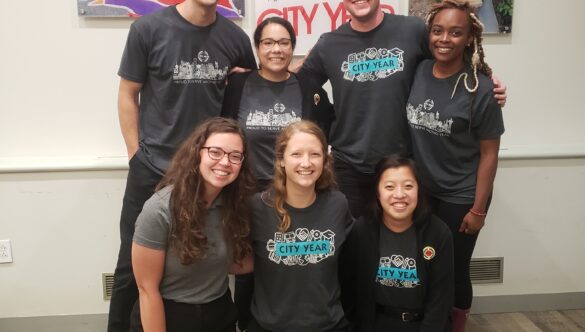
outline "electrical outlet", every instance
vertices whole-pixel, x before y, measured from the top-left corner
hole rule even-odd
[[[6,240],[0,240],[0,263],[9,263],[13,262],[11,247],[11,244],[9,239],[4,239]]]

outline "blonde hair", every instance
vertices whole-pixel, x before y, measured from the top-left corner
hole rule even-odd
[[[330,190],[336,187],[335,177],[332,166],[333,162],[332,158],[328,152],[328,147],[324,133],[314,122],[303,120],[291,124],[284,128],[279,135],[276,141],[275,150],[274,175],[271,193],[265,192],[262,196],[264,201],[271,196],[272,203],[281,221],[278,229],[283,232],[287,230],[290,226],[291,222],[290,216],[284,206],[286,199],[286,174],[285,169],[281,165],[287,145],[292,136],[297,133],[305,133],[313,135],[320,141],[324,158],[323,163],[323,169],[321,175],[315,185],[315,191],[320,192]]]

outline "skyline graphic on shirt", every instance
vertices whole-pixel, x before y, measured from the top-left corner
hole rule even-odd
[[[440,113],[437,111],[431,111],[434,106],[434,101],[431,99],[427,99],[423,104],[419,104],[416,108],[409,102],[406,107],[407,115],[407,119],[411,127],[415,129],[422,129],[438,136],[447,136],[451,135],[451,130],[453,122],[452,117],[444,120],[440,120]]]
[[[386,78],[397,72],[404,70],[403,50],[396,48],[389,50],[385,48],[369,48],[364,51],[349,54],[346,61],[343,61],[341,68],[345,80],[362,82],[373,81]]]
[[[310,230],[306,228],[299,228],[294,231],[284,233],[280,232],[275,232],[274,239],[268,239],[266,246],[269,260],[277,264],[281,263],[288,266],[292,266],[296,265],[305,266],[309,264],[316,264],[335,254],[335,233],[328,229],[324,231],[318,230]]]
[[[287,110],[286,106],[282,103],[277,102],[273,107],[264,112],[259,110],[255,110],[249,113],[246,119],[246,128],[250,130],[267,130],[278,131],[292,123],[300,121],[301,117],[296,114],[293,110]]]
[[[404,257],[401,255],[393,255],[390,257],[381,257],[379,261],[379,267],[377,273],[376,282],[385,286],[399,288],[414,288],[421,285],[417,273],[416,260],[409,257]]]
[[[229,69],[227,65],[220,69],[218,61],[210,61],[210,57],[207,51],[203,50],[197,53],[197,56],[192,59],[192,62],[181,60],[174,65],[173,70],[173,82],[178,83],[186,84],[193,83],[214,83],[224,81],[227,75]]]

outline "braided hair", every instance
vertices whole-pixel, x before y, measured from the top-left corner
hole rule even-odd
[[[434,19],[439,12],[445,9],[457,9],[465,12],[468,16],[470,24],[470,33],[473,39],[471,43],[467,45],[464,51],[464,62],[472,68],[474,77],[474,86],[470,87],[467,81],[468,77],[468,73],[462,73],[459,77],[453,91],[452,97],[461,78],[463,78],[466,90],[472,93],[477,91],[479,84],[477,73],[478,70],[490,78],[493,72],[485,60],[485,55],[482,43],[482,34],[484,27],[469,1],[459,0],[444,0],[441,2],[433,5],[426,19],[428,30],[432,27]]]

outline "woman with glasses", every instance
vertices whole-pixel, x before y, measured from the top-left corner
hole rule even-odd
[[[137,220],[132,249],[132,262],[140,296],[132,312],[131,331],[195,331],[199,332],[222,331],[234,332],[237,313],[228,288],[228,272],[237,273],[251,269],[250,247],[248,242],[249,226],[246,199],[252,190],[253,184],[245,155],[247,151],[244,134],[233,119],[213,118],[201,124],[179,149],[173,159],[170,167],[154,194],[146,203]]]
[[[258,184],[258,191],[265,189],[272,180],[273,175],[274,143],[281,129],[291,123],[306,119],[314,121],[326,132],[332,119],[333,111],[326,92],[318,85],[303,77],[287,71],[292,59],[296,41],[294,29],[289,22],[279,17],[269,17],[259,24],[254,33],[254,42],[259,61],[259,70],[229,76],[221,115],[236,119],[245,132],[250,148],[250,158],[252,169]]]
[[[289,124],[305,118],[314,121],[327,133],[334,113],[326,93],[320,86],[312,81],[288,71],[296,41],[294,29],[288,21],[278,17],[270,17],[259,24],[254,33],[254,42],[261,69],[255,71],[232,75],[229,79],[225,94],[222,115],[236,119],[245,131],[250,149],[250,159],[252,170],[257,182],[257,191],[261,191],[268,187],[273,177],[274,146],[276,138],[280,131]],[[249,317],[249,308],[253,284],[252,275],[236,277],[235,301],[240,313],[239,327],[244,331]]]

